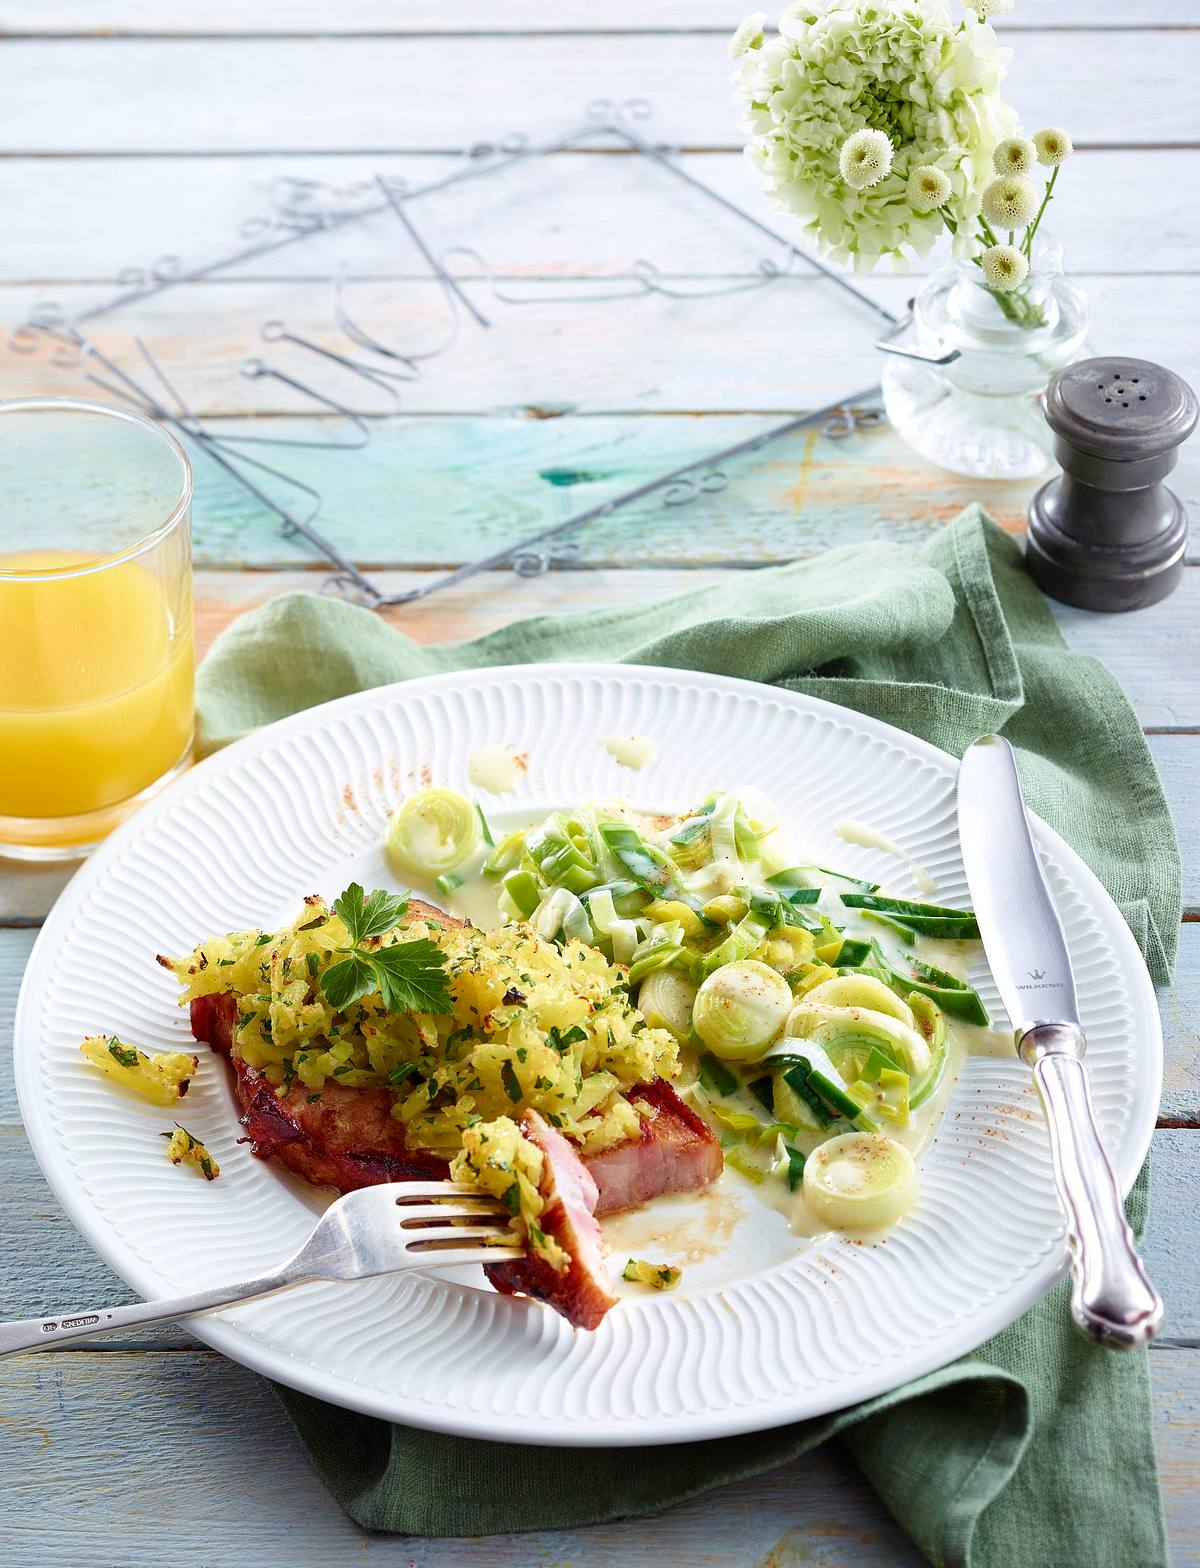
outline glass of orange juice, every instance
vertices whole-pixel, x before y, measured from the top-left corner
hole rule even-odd
[[[190,532],[191,470],[182,448],[166,430],[135,413],[86,401],[32,399],[0,403],[0,855],[28,860],[72,859],[86,853],[130,811],[181,771],[189,761],[193,728],[193,641]]]

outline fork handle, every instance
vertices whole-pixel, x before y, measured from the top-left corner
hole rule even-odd
[[[306,1273],[292,1273],[287,1268],[255,1280],[215,1288],[188,1295],[39,1319],[0,1322],[0,1357],[22,1352],[53,1349],[74,1340],[129,1328],[169,1322],[224,1306],[261,1297],[300,1283],[311,1276]]]

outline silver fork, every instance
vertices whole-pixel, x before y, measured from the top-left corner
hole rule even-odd
[[[0,1356],[54,1348],[69,1341],[133,1327],[164,1323],[274,1293],[309,1281],[364,1279],[406,1270],[425,1270],[502,1260],[513,1251],[486,1242],[506,1236],[507,1211],[501,1201],[461,1184],[417,1181],[377,1185],[345,1194],[324,1212],[304,1245],[275,1271],[254,1280],[208,1289],[190,1295],[48,1318],[0,1322]]]

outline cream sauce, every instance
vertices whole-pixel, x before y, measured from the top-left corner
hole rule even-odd
[[[526,766],[524,758],[511,746],[491,745],[475,749],[468,758],[468,779],[478,788],[492,794],[504,794],[513,790]]]
[[[918,892],[927,896],[935,894],[938,890],[937,884],[927,870],[911,859],[902,849],[880,832],[866,824],[853,819],[844,819],[835,824],[835,832],[844,842],[861,847],[878,849],[904,862]]]
[[[721,1254],[746,1216],[742,1197],[722,1180],[702,1192],[690,1196],[688,1219],[682,1222],[666,1215],[652,1203],[627,1212],[610,1216],[603,1221],[602,1229],[611,1251],[637,1257],[658,1251],[663,1257],[651,1261],[668,1261],[678,1265],[697,1264]]]
[[[654,758],[657,752],[656,742],[646,737],[635,735],[613,735],[600,738],[600,743],[612,758],[620,765],[634,771],[639,771],[646,767]]]

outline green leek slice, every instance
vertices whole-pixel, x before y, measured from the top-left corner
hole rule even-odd
[[[604,822],[599,824],[599,832],[602,840],[620,865],[639,886],[654,897],[677,898],[685,902],[691,902],[679,884],[673,862],[658,849],[646,844],[636,829],[623,822]]]
[[[699,1080],[702,1086],[722,1096],[729,1096],[738,1090],[738,1079],[724,1064],[714,1056],[706,1053],[699,1058]]]
[[[915,1110],[928,1100],[939,1086],[947,1061],[947,1027],[942,1009],[927,995],[915,992],[908,997],[916,1025],[929,1044],[932,1056],[931,1066],[913,1086],[910,1095],[910,1109]]]
[[[500,876],[516,867],[524,854],[525,848],[525,833],[521,830],[515,830],[505,835],[484,860],[481,870],[482,874],[489,877]]]
[[[793,1003],[790,988],[779,973],[757,960],[742,960],[724,964],[712,972],[699,988],[693,1008],[692,1025],[704,1045],[721,1059],[736,1061],[756,1061],[783,1029]]]
[[[912,973],[904,974],[891,963],[877,943],[872,943],[871,965],[864,965],[864,970],[875,973],[895,989],[907,995],[915,992],[926,996],[949,1015],[986,1028],[989,1024],[989,1017],[977,992],[967,982],[914,958],[908,959]]]
[[[973,912],[912,901],[882,897],[875,894],[846,893],[841,895],[844,906],[886,916],[920,934],[943,939],[979,939],[979,930]]]
[[[838,1007],[858,1007],[891,1016],[911,1028],[914,1022],[911,1010],[884,981],[874,976],[853,974],[829,980],[809,991],[806,998],[809,1002]]]
[[[531,917],[541,901],[542,891],[538,878],[531,872],[524,870],[510,871],[504,878],[502,886],[523,920]]]
[[[871,942],[854,939],[844,939],[837,955],[837,961],[839,968],[856,969],[868,959],[871,953]]]
[[[697,993],[697,987],[675,968],[661,968],[647,975],[638,991],[637,1006],[649,1026],[666,1028],[682,1042],[690,1037],[693,1004]]]
[[[384,846],[388,861],[403,874],[433,879],[440,874],[453,871],[474,853],[480,841],[480,824],[472,804],[457,792],[442,788],[420,790],[405,801],[389,821]]]

